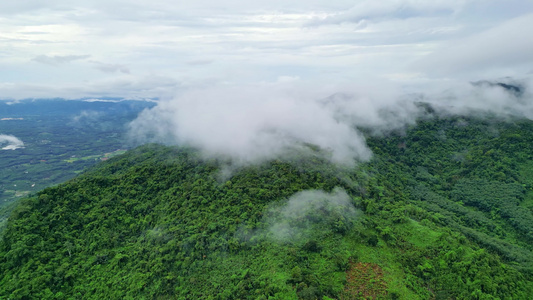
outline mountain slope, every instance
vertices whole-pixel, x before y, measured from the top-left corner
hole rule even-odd
[[[75,179],[53,188],[48,188],[21,203],[10,218],[0,248],[0,295],[14,299],[48,298],[129,299],[300,299],[332,298],[349,299],[366,297],[400,299],[457,298],[480,299],[526,299],[532,291],[532,202],[531,145],[533,124],[529,121],[508,122],[470,118],[422,120],[417,127],[383,137],[369,137],[368,142],[375,154],[372,161],[348,170],[333,165],[316,156],[287,161],[280,160],[234,170],[228,176],[223,161],[202,159],[199,153],[192,149],[147,145],[106,161]]]

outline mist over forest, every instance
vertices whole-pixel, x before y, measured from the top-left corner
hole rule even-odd
[[[0,294],[0,299],[339,299],[530,299],[533,294],[533,41],[527,34],[533,26],[533,2],[520,0],[457,0],[439,1],[399,0],[277,1],[209,1],[179,2],[167,0],[28,1],[0,2]]]
[[[410,93],[402,92],[399,86],[390,85],[375,83],[369,85],[338,87],[315,87],[296,83],[263,84],[228,88],[220,87],[191,91],[172,99],[159,102],[157,106],[144,112],[130,124],[130,138],[140,141],[194,146],[201,149],[209,156],[224,156],[232,158],[237,164],[258,162],[279,157],[294,149],[301,151],[311,150],[307,145],[313,145],[322,149],[334,163],[352,165],[357,161],[368,161],[373,154],[366,144],[362,131],[375,135],[383,135],[416,124],[417,119],[428,117],[457,116],[488,116],[506,119],[514,117],[532,119],[533,109],[530,78],[518,80],[507,78],[501,81],[489,81],[467,82],[442,88],[439,92],[422,91]]]

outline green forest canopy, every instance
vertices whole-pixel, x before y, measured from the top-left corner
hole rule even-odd
[[[349,170],[331,164],[319,156],[288,160],[280,159],[259,165],[237,168],[228,179],[223,177],[224,161],[204,158],[194,149],[156,145],[146,145],[101,163],[78,177],[56,187],[46,189],[22,201],[11,215],[0,244],[0,298],[25,299],[355,299],[363,298],[398,299],[527,299],[533,292],[533,150],[533,122],[525,120],[508,121],[456,117],[420,121],[417,126],[385,136],[367,138],[375,157]]]

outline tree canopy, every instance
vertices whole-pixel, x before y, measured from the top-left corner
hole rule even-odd
[[[533,122],[523,120],[510,121],[455,117],[420,121],[418,125],[385,135],[366,137],[375,157],[370,161],[348,169],[334,165],[319,156],[275,160],[252,166],[236,167],[228,174],[225,160],[205,158],[193,148],[145,145],[101,163],[74,179],[52,188],[48,188],[20,202],[10,217],[0,243],[0,298],[19,299],[422,299],[527,299],[533,292],[533,150]]]

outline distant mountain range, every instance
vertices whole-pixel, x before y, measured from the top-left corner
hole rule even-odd
[[[85,110],[90,110],[102,112],[109,114],[115,114],[124,115],[130,113],[137,113],[143,109],[155,106],[155,102],[151,101],[128,100],[116,99],[87,99],[67,100],[66,99],[43,99],[7,100],[0,100],[0,118],[18,117],[27,116],[61,116],[63,117],[80,113]]]

